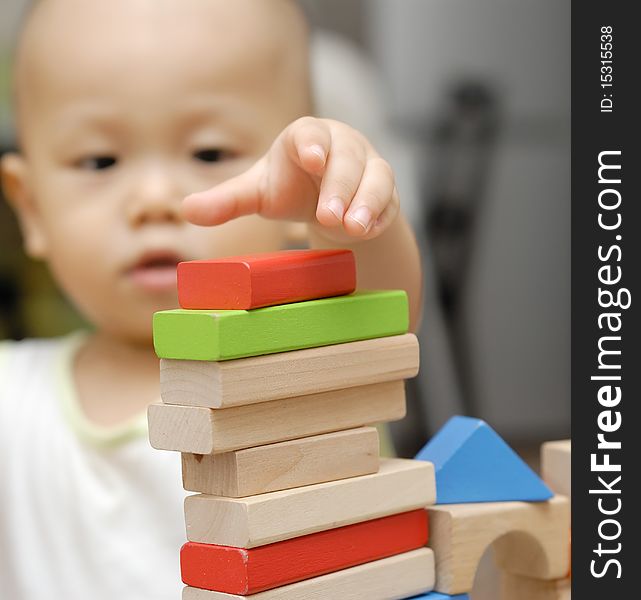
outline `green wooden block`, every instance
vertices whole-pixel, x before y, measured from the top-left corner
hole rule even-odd
[[[154,315],[153,323],[155,351],[160,358],[217,361],[334,344],[406,333],[408,329],[408,306],[406,292],[397,290],[355,292],[349,295],[249,310],[190,310],[180,309],[158,312]]]

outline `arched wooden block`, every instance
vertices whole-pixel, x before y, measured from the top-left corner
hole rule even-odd
[[[452,594],[468,592],[472,589],[478,564],[487,547],[494,544],[496,562],[500,568],[512,573],[540,579],[559,579],[565,577],[569,568],[569,540],[567,532],[570,525],[570,511],[568,498],[557,496],[549,501],[540,503],[509,502],[450,505],[437,505],[428,509],[430,524],[430,547],[434,549],[436,558],[436,591]]]
[[[549,581],[525,577],[508,573],[504,573],[502,578],[501,587],[501,600],[570,600],[571,596],[571,583],[570,579],[553,580]]]

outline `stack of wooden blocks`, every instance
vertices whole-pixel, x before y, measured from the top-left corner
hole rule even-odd
[[[254,599],[357,598],[378,599],[405,598],[434,589],[434,552],[425,546],[428,538],[427,506],[435,502],[434,468],[431,462],[380,458],[378,434],[372,424],[401,419],[405,413],[404,379],[416,375],[419,361],[418,342],[408,331],[408,301],[403,291],[355,292],[355,260],[348,250],[286,252],[209,261],[195,261],[178,265],[179,309],[154,315],[154,343],[161,362],[161,403],[149,406],[149,439],[155,448],[182,452],[183,487],[198,494],[185,498],[187,541],[180,554],[185,600],[211,600],[250,597]]]
[[[419,360],[417,339],[408,332],[408,306],[404,291],[355,292],[355,264],[350,251],[330,251],[301,251],[179,264],[179,298],[182,309],[157,313],[154,318],[154,342],[161,361],[161,402],[149,408],[149,437],[154,448],[181,451],[184,489],[198,493],[185,498],[187,541],[180,554],[185,600],[218,600],[249,597],[253,600],[400,600],[468,600],[481,556],[490,545],[503,575],[502,600],[569,600],[570,441],[545,444],[543,452],[544,483],[484,421],[454,416],[413,460],[380,459],[377,430],[370,425],[402,418],[405,413],[404,379],[416,375]]]

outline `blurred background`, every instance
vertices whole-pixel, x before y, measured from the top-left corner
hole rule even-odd
[[[414,416],[394,426],[397,449],[408,456],[454,412],[483,417],[523,453],[534,458],[539,440],[569,435],[570,385],[570,150],[570,100],[569,1],[546,0],[405,0],[326,0],[307,3],[311,19],[323,33],[317,49],[317,88],[334,90],[335,102],[319,91],[319,112],[337,109],[354,98],[351,91],[340,101],[350,79],[344,75],[343,86],[326,86],[334,70],[351,63],[372,90],[355,101],[351,122],[367,131],[396,169],[402,200],[422,246],[426,279],[424,323],[421,332],[421,375],[414,381],[411,408]],[[348,42],[361,59],[340,60],[321,46],[332,46],[335,53]]]
[[[412,456],[451,414],[469,414],[488,420],[529,462],[536,463],[540,441],[570,436],[570,74],[569,0],[310,0],[303,2],[314,30],[313,71],[318,115],[343,120],[365,132],[395,168],[404,208],[415,230],[423,254],[425,277],[425,313],[420,334],[422,354],[421,375],[409,384],[409,417],[391,429],[400,456]],[[16,223],[6,204],[0,201],[0,339],[59,335],[84,324],[57,291],[45,268],[23,256]],[[0,150],[14,146],[9,97],[9,64],[12,42],[25,0],[2,0],[0,7]]]

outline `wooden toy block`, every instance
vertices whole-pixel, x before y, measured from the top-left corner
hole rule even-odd
[[[472,588],[478,564],[487,547],[493,544],[497,565],[509,572],[541,579],[556,579],[565,577],[569,567],[568,532],[570,521],[569,501],[564,496],[556,496],[549,501],[538,503],[512,502],[442,505],[428,508],[430,527],[430,547],[434,549],[436,557],[436,591],[452,594],[469,592]]]
[[[508,573],[503,573],[501,584],[501,600],[571,600],[571,579],[549,580],[550,581],[536,579],[515,575]]]
[[[281,587],[251,595],[251,600],[322,600],[399,600],[431,589],[434,581],[434,557],[431,550],[424,548],[408,552]],[[204,590],[187,586],[183,591],[183,600],[244,600],[246,596]]]
[[[198,454],[212,454],[225,452],[357,427],[374,423],[401,419],[405,414],[405,394],[403,381],[395,381],[268,402],[222,409],[214,409],[163,404],[151,404],[148,409],[149,437],[151,445],[156,449],[169,450]]]
[[[249,311],[236,310],[222,311],[189,310],[179,309],[157,312],[153,317],[154,344],[157,355],[161,358],[216,361],[266,354],[406,333],[408,326],[408,310],[407,297],[404,291],[387,290],[360,292],[343,296],[256,309]]]
[[[419,366],[419,348],[417,339],[412,333],[321,347],[219,362],[160,359],[161,396],[164,403],[221,408],[261,402],[413,377],[417,374]]]
[[[349,250],[293,250],[208,260],[199,260],[179,263],[177,269],[178,300],[181,307],[187,309],[249,309],[353,293],[356,287],[356,271],[353,253]]]
[[[237,499],[198,494],[185,498],[185,514],[187,537],[189,541],[246,548],[251,548],[330,529],[424,507],[433,503],[435,495],[433,467],[430,463],[403,459],[383,459],[379,473]]]
[[[189,586],[241,595],[252,594],[420,548],[426,544],[428,537],[427,513],[422,509],[317,533],[251,549],[245,549],[188,542],[181,550],[181,569],[183,582]]]
[[[419,460],[428,460],[435,465],[437,484],[437,504],[510,501],[542,501],[550,499],[553,495],[551,491],[536,474],[502,439],[493,429],[482,420],[458,416],[450,419],[426,446],[415,457]]]
[[[560,441],[547,442],[542,445],[541,453],[542,475],[544,480],[555,493],[565,495],[571,498],[571,440],[564,440]]]
[[[235,451],[217,455],[182,454],[183,488],[190,491],[230,497],[242,497],[363,475],[377,472],[379,465],[379,439],[377,430],[372,427],[363,427]]]

